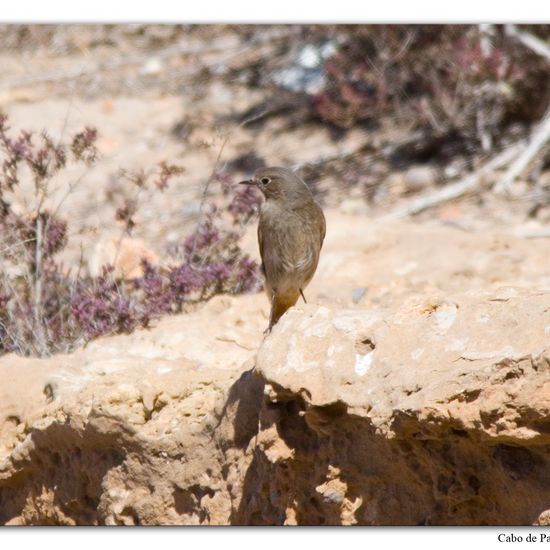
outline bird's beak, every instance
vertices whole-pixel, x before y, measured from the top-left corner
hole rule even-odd
[[[240,181],[239,184],[248,185],[255,185],[255,181],[253,180],[243,180],[245,181]]]

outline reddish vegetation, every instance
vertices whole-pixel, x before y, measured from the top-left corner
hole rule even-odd
[[[390,113],[417,128],[436,126],[447,130],[455,129],[473,139],[479,138],[480,123],[485,126],[482,130],[495,138],[512,122],[530,122],[540,117],[550,97],[550,87],[545,60],[507,37],[502,26],[495,26],[486,52],[482,50],[478,26],[426,25],[415,26],[395,25],[379,26],[349,26],[342,44],[334,55],[326,61],[327,84],[313,99],[315,111],[321,119],[343,128],[349,128],[361,122],[379,122],[384,115]],[[481,115],[487,120],[478,120]]]
[[[112,266],[105,265],[100,276],[92,277],[79,268],[76,272],[65,269],[54,256],[68,244],[67,222],[43,208],[41,199],[37,211],[27,215],[15,214],[6,195],[21,183],[21,167],[25,165],[32,175],[37,197],[43,199],[48,191],[48,183],[70,162],[93,163],[97,158],[96,141],[98,132],[90,127],[75,135],[69,145],[56,144],[45,132],[40,137],[40,145],[36,144],[30,132],[21,131],[16,139],[10,137],[6,115],[0,115],[0,149],[3,154],[0,184],[0,231],[4,261],[0,273],[0,353],[13,351],[23,354],[47,354],[68,349],[103,335],[130,332],[139,327],[147,327],[152,319],[168,313],[181,312],[186,304],[204,300],[221,293],[238,293],[256,291],[261,288],[258,265],[239,248],[240,234],[222,221],[223,209],[215,210],[199,223],[183,244],[183,262],[171,267],[155,266],[143,261],[143,276],[132,281],[116,279]],[[170,179],[182,172],[181,167],[162,162],[150,177],[144,173],[123,173],[127,182],[141,187],[149,185],[161,191],[168,186]],[[254,214],[259,199],[247,189],[232,191],[224,209],[230,214],[231,226]],[[133,217],[138,209],[138,203],[128,201],[116,213],[116,218],[123,223],[128,234],[135,225]],[[227,197],[230,185],[225,184]]]

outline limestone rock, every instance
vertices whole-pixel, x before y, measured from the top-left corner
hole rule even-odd
[[[265,524],[284,514],[300,524],[529,524],[545,522],[550,502],[548,470],[550,465],[550,293],[505,288],[491,292],[473,292],[410,304],[399,312],[337,311],[311,306],[293,310],[281,320],[259,351],[256,368],[266,382],[268,401],[261,411],[256,480],[248,495],[261,488],[263,498],[252,499],[243,522],[260,515],[254,504],[267,502],[274,493],[292,512],[273,502]]]
[[[190,313],[161,319],[151,329],[94,341],[75,353],[43,359],[3,356],[0,362],[0,524],[367,524],[549,524],[550,500],[550,291],[546,240],[522,239],[501,233],[471,234],[445,226],[404,223],[389,226],[332,214],[318,272],[306,292],[308,302],[291,309],[264,340],[262,333],[267,325],[268,301],[264,295],[215,298]],[[355,289],[366,289],[358,300]]]
[[[405,187],[407,191],[412,193],[425,190],[427,188],[436,184],[438,180],[438,174],[436,169],[430,166],[419,165],[413,166],[406,171],[404,179]]]
[[[143,276],[142,262],[145,260],[152,264],[157,264],[159,259],[156,253],[152,251],[142,239],[132,238],[125,236],[121,238],[108,238],[98,241],[94,248],[94,251],[88,263],[90,272],[94,276],[99,276],[103,267],[108,264],[114,266],[114,273],[117,278],[133,279]]]
[[[236,299],[217,297],[196,313],[164,319],[153,330],[99,340],[71,355],[59,355],[47,360],[9,356],[0,362],[0,375],[5,383],[0,386],[0,524],[102,524],[113,525],[148,524],[226,524],[232,521],[232,503],[239,503],[241,478],[251,457],[246,451],[249,440],[256,434],[262,389],[260,380],[242,370],[259,345],[266,314],[262,315],[256,295]],[[234,326],[230,331],[226,324],[229,311]],[[203,331],[207,323],[211,332]]]

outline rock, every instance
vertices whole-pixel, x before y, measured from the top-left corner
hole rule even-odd
[[[260,349],[255,367],[270,389],[260,415],[256,480],[244,493],[261,492],[243,518],[244,524],[258,516],[268,493],[277,493],[282,502],[292,503],[292,515],[300,524],[343,523],[400,525],[405,524],[540,524],[550,503],[547,474],[550,463],[550,341],[544,331],[549,321],[550,293],[505,288],[500,292],[471,292],[450,297],[442,301],[420,303],[397,312],[337,311],[311,305],[293,309],[279,322]],[[269,524],[286,511],[280,508],[269,516],[264,509],[264,523]],[[361,368],[364,357],[371,357],[368,368]]]
[[[147,59],[145,63],[141,66],[140,71],[141,75],[153,75],[155,76],[160,74],[163,70],[163,64],[160,58],[156,57],[152,57]]]
[[[436,169],[430,166],[422,165],[415,165],[404,171],[392,171],[385,179],[381,188],[387,193],[393,196],[397,196],[421,192],[434,185],[438,182],[438,174]]]
[[[323,68],[323,62],[335,52],[335,45],[331,42],[326,42],[321,45],[306,44],[299,52],[295,60],[287,67],[278,71],[274,72],[271,78],[278,86],[294,92],[305,92],[309,94],[314,94],[320,91],[325,83],[326,78]]]
[[[406,191],[410,193],[415,193],[423,190],[436,184],[438,180],[438,177],[436,169],[430,166],[422,165],[416,165],[418,166],[413,166],[407,170],[404,176],[404,183]]]
[[[242,476],[253,456],[246,448],[256,432],[263,384],[252,373],[243,371],[260,343],[265,318],[258,309],[257,296],[236,299],[216,298],[195,314],[162,320],[154,330],[98,340],[79,352],[47,359],[32,359],[10,356],[0,362],[0,375],[7,383],[0,386],[0,432],[3,438],[0,450],[0,523],[17,524],[110,525],[157,524],[229,524],[241,495]],[[219,340],[215,318],[227,327],[227,310],[235,322],[232,340]],[[205,315],[212,331],[209,336],[195,333],[192,326],[204,326]],[[253,337],[250,352],[243,343]],[[202,344],[192,346],[198,337]],[[243,315],[246,322],[236,323]]]
[[[0,522],[15,524],[518,524],[547,523],[549,503],[546,477],[550,460],[550,348],[547,334],[550,293],[508,288],[495,292],[471,292],[408,306],[398,311],[338,310],[306,304],[287,313],[260,347],[253,371],[254,352],[204,334],[205,346],[217,345],[226,365],[212,366],[212,359],[185,358],[184,346],[170,359],[160,357],[160,340],[168,327],[161,325],[149,333],[151,352],[147,354],[143,334],[105,339],[78,353],[41,361],[11,357],[2,375],[29,372],[32,365],[44,367],[29,395],[35,405],[24,411],[14,398],[5,412],[23,424],[18,434],[12,433],[13,445],[4,447],[0,467]],[[217,309],[176,318],[182,332]],[[226,309],[243,314],[243,298],[226,299]],[[235,328],[238,339],[251,327]],[[18,392],[12,378],[9,388]]]
[[[355,304],[359,303],[367,291],[367,287],[357,287],[359,288],[354,289],[352,295],[352,300],[354,304]]]
[[[380,193],[384,195],[388,195],[392,196],[397,197],[406,193],[405,177],[405,173],[400,171],[395,171],[389,173],[387,177],[383,180],[383,184],[381,186]]]
[[[142,261],[145,260],[152,264],[156,264],[159,259],[156,253],[150,249],[146,243],[141,239],[128,237],[119,238],[111,237],[98,241],[88,263],[90,273],[94,276],[100,275],[103,267],[108,264],[114,266],[114,273],[117,278],[133,279],[141,277],[143,273]]]
[[[37,359],[7,355],[0,359],[0,524],[313,524],[457,524],[549,524],[548,478],[550,446],[550,285],[546,264],[547,246],[545,239],[524,239],[500,232],[468,233],[436,224],[381,223],[329,213],[327,236],[317,274],[306,292],[308,304],[300,303],[285,315],[266,339],[261,335],[267,324],[268,302],[264,295],[218,296],[188,314],[163,318],[148,330],[93,341],[73,354]],[[362,297],[353,291],[368,288]]]
[[[345,214],[360,215],[358,214],[365,215],[368,213],[368,208],[366,203],[364,199],[360,198],[352,198],[348,199],[345,199],[340,202],[339,207],[340,211]]]

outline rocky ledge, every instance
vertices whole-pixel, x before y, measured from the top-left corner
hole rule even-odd
[[[550,524],[550,292],[507,287],[453,294],[435,292],[429,299],[411,296],[396,308],[347,309],[308,305],[291,309],[261,344],[262,316],[258,310],[259,297],[217,298],[197,313],[164,320],[152,331],[101,340],[76,353],[44,360],[7,357],[0,364],[0,442],[0,524],[370,524],[397,525],[436,524]],[[199,332],[201,318],[228,326],[224,316],[232,316],[231,331]]]

